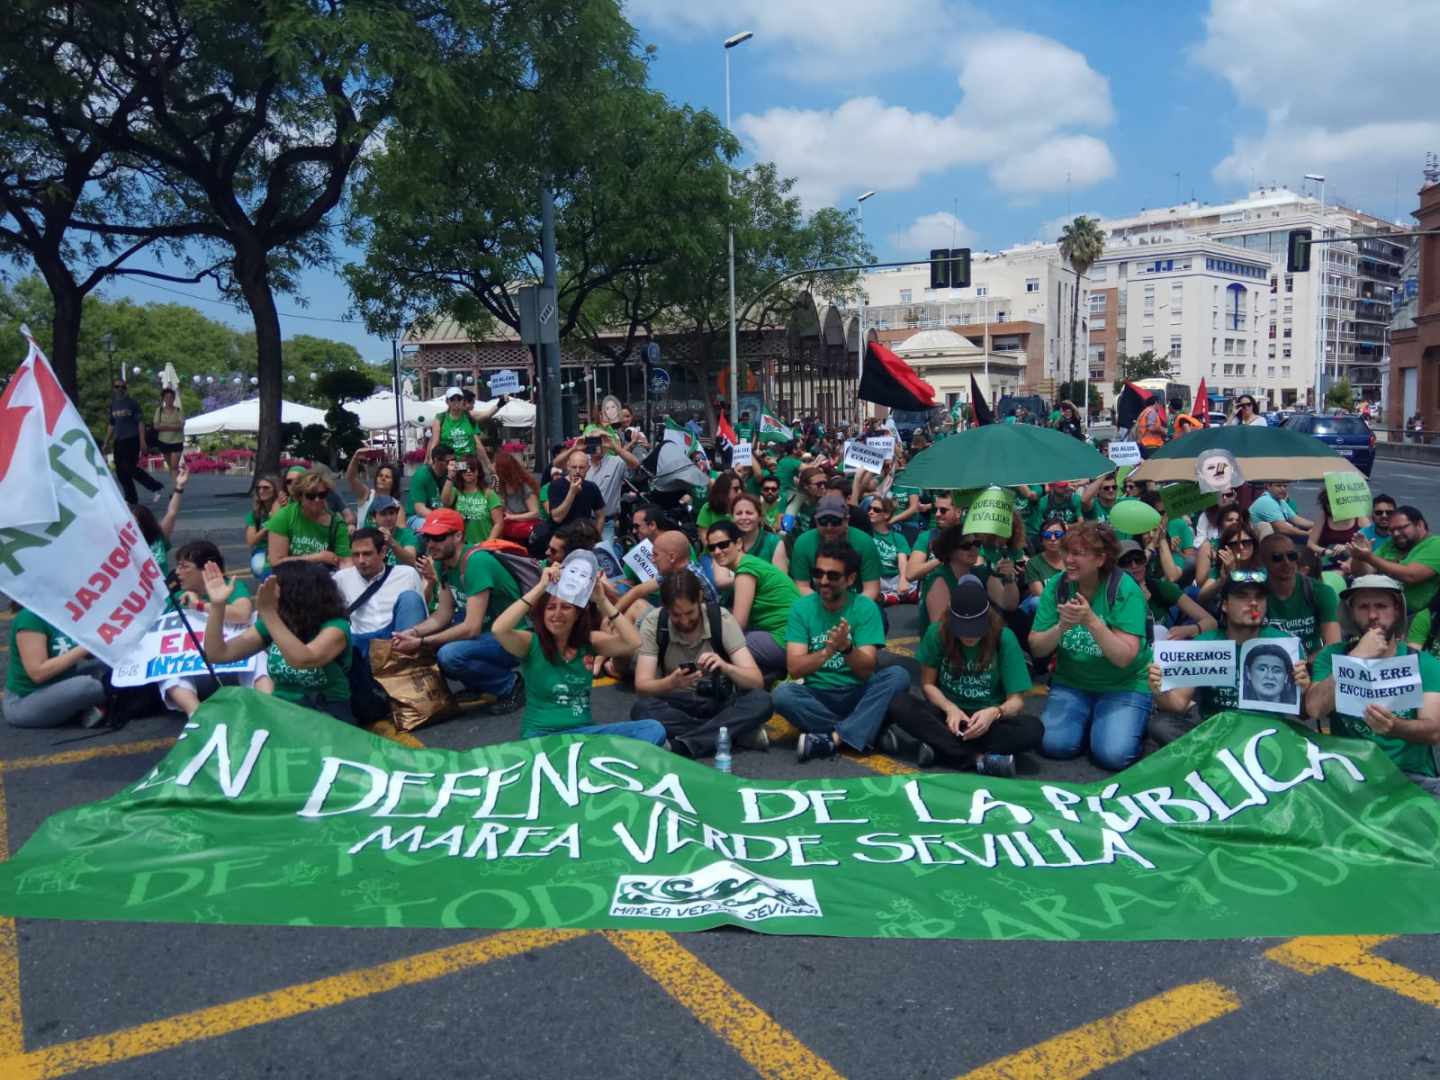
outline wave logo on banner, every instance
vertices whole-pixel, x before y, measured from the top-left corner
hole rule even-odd
[[[775,917],[819,917],[823,915],[812,880],[775,880],[759,875],[730,861],[717,861],[686,875],[623,875],[618,879],[610,911],[610,916],[620,918],[683,919],[715,915],[729,916],[749,923]]]
[[[25,331],[30,350],[0,400],[0,590],[107,663],[115,666],[136,646],[165,607],[162,575],[86,424],[65,393],[37,342]]]

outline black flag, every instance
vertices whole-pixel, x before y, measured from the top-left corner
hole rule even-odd
[[[976,423],[980,425],[994,424],[994,416],[983,393],[981,392],[975,376],[972,372],[971,379],[971,400],[973,413]]]

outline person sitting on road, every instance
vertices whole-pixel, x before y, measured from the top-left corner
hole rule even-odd
[[[463,543],[464,519],[454,510],[442,509],[431,512],[421,530],[427,541],[427,557],[420,561],[421,578],[434,577],[438,585],[434,609],[427,618],[406,630],[394,632],[394,648],[405,655],[418,655],[423,645],[433,647],[442,674],[465,685],[472,700],[486,700],[490,715],[512,712],[524,703],[525,687],[510,653],[502,647],[490,627],[496,614],[521,597],[521,588],[510,571],[489,551]]]
[[[454,450],[446,443],[441,443],[430,451],[427,462],[419,465],[412,476],[406,496],[405,513],[409,528],[418,533],[431,512],[442,508],[441,489],[450,474],[451,464],[454,458]]]
[[[774,553],[780,545],[780,537],[766,526],[761,501],[757,496],[741,493],[731,501],[731,518],[740,530],[740,543],[745,553],[767,562],[773,562]]]
[[[492,630],[497,643],[521,666],[528,693],[523,716],[521,738],[557,734],[603,734],[635,738],[661,747],[667,743],[665,728],[658,720],[647,719],[595,724],[591,710],[592,673],[586,662],[588,656],[626,657],[635,654],[641,644],[636,628],[628,619],[621,618],[600,585],[600,569],[592,551],[576,551],[567,556],[563,564],[546,567],[536,585],[505,608],[496,619]],[[605,619],[615,628],[607,632],[598,628]],[[519,628],[528,616],[533,630]]]
[[[389,639],[420,624],[427,618],[426,585],[414,566],[393,564],[388,560],[389,544],[380,529],[362,527],[351,538],[353,565],[337,572],[334,578],[349,611],[353,645],[362,657],[368,658],[370,641],[377,639]]]
[[[256,480],[251,510],[247,514],[245,522],[245,542],[250,551],[250,565],[252,573],[257,583],[263,581],[270,571],[268,560],[268,533],[263,524],[290,500],[280,478],[272,474],[263,476]]]
[[[90,729],[104,723],[108,667],[63,632],[18,603],[12,602],[9,641],[9,653],[3,701],[5,720],[16,728],[52,728],[77,723]]]
[[[141,529],[142,535],[163,575],[168,576],[171,570],[169,556],[174,529],[180,512],[185,488],[189,478],[188,468],[183,463],[174,478],[174,485],[164,516],[157,520],[148,506],[132,503],[129,508]]]
[[[301,561],[319,564],[332,571],[350,564],[349,530],[343,518],[329,509],[326,501],[331,491],[330,486],[318,472],[310,471],[296,479],[291,488],[291,501],[265,522],[268,533],[268,560],[272,570],[289,561]]]
[[[785,636],[788,673],[793,681],[779,684],[772,695],[775,711],[802,731],[797,748],[799,761],[836,756],[842,743],[862,753],[872,744],[893,698],[907,691],[911,679],[902,667],[877,668],[879,649],[886,643],[880,611],[874,601],[854,589],[860,570],[860,555],[846,543],[826,543],[817,551],[811,576],[813,590],[790,609]]]
[[[376,523],[371,527],[378,530],[385,542],[384,553],[386,565],[401,565],[412,568],[416,566],[418,555],[419,539],[412,530],[401,524],[401,505],[393,497],[385,495],[375,495],[371,502],[371,515]],[[353,547],[356,534],[352,534],[351,540],[353,557]]]
[[[819,549],[825,545],[839,543],[847,544],[855,550],[859,559],[858,590],[874,602],[880,596],[881,562],[873,538],[849,524],[848,507],[843,497],[835,493],[828,493],[817,503],[814,515],[815,528],[800,534],[790,554],[789,573],[802,595],[814,592],[811,577]]]
[[[1384,493],[1373,496],[1369,524],[1360,528],[1360,534],[1371,542],[1372,546],[1378,546],[1390,537],[1390,518],[1398,504],[1394,497]]]
[[[986,775],[1015,776],[1014,754],[1039,749],[1045,731],[1039,719],[1023,715],[1023,694],[1031,688],[1031,681],[1019,642],[989,598],[985,585],[974,575],[964,575],[952,589],[946,618],[928,627],[914,655],[921,668],[922,700],[908,693],[897,696],[889,705],[888,720],[918,741],[917,762],[925,768],[938,758],[946,765],[961,770],[973,768]],[[882,734],[881,748],[892,752],[899,747]]]
[[[1377,745],[1394,764],[1421,788],[1440,799],[1440,770],[1437,766],[1436,746],[1440,744],[1440,660],[1428,649],[1418,649],[1404,639],[1407,619],[1405,593],[1401,583],[1385,575],[1369,574],[1357,577],[1341,596],[1361,636],[1325,647],[1312,661],[1311,683],[1304,696],[1304,712],[1312,721],[1328,721],[1331,734],[1368,740]],[[1418,709],[1391,710],[1378,703],[1367,704],[1362,719],[1347,715],[1335,709],[1334,657],[1340,655],[1369,659],[1404,656],[1417,651],[1423,699]]]
[[[1425,517],[1417,507],[1407,505],[1396,508],[1389,516],[1390,537],[1373,548],[1369,542],[1359,537],[1351,541],[1350,550],[1355,574],[1381,574],[1399,581],[1404,588],[1407,611],[1414,612],[1425,610],[1440,590],[1440,537],[1430,535]]]
[[[1151,656],[1144,595],[1133,579],[1116,566],[1120,547],[1110,527],[1087,521],[1071,527],[1062,543],[1066,569],[1047,584],[1041,598],[1030,635],[1030,650],[1037,659],[1058,655],[1043,714],[1045,732],[1041,753],[1056,760],[1078,757],[1089,744],[1092,761],[1104,769],[1121,770],[1139,758],[1151,707],[1147,676]]]
[[[706,603],[719,602],[720,596],[714,585],[692,560],[692,553],[689,538],[677,529],[659,533],[653,542],[652,559],[657,571],[657,577],[639,584],[628,590],[619,600],[617,608],[622,613],[630,612],[638,604],[653,604],[652,597],[658,598],[661,579],[667,575],[687,570],[696,576],[706,597]]]
[[[591,465],[591,456],[581,447],[575,447],[562,458],[564,475],[551,481],[549,488],[549,514],[553,528],[560,528],[579,520],[592,521],[603,537],[605,526],[604,496],[596,484],[586,478]]]
[[[352,493],[357,498],[356,521],[364,527],[375,527],[373,500],[380,496],[388,496],[398,504],[402,496],[400,465],[382,460],[384,451],[362,449],[355,452],[348,462],[345,477]],[[367,484],[364,473],[367,461],[374,463],[374,485]]]
[[[727,470],[720,473],[710,484],[705,501],[701,504],[696,517],[696,524],[702,533],[711,525],[717,522],[731,520],[731,506],[734,498],[740,494],[742,489],[739,477],[732,471]]]
[[[349,672],[353,660],[348,615],[341,595],[328,568],[298,559],[279,564],[271,577],[261,586],[254,601],[258,616],[254,626],[229,640],[224,637],[225,610],[235,590],[216,563],[206,564],[203,573],[209,604],[203,644],[205,657],[213,663],[236,661],[265,651],[265,669],[277,698],[325,713],[345,723],[356,723],[351,708]]]
[[[955,503],[953,493],[940,490],[932,495],[932,523],[917,536],[907,560],[906,575],[908,581],[921,584],[927,576],[939,567],[940,562],[931,555],[930,546],[947,528],[963,523],[963,513]]]
[[[881,565],[881,588],[880,599],[883,607],[916,602],[919,597],[919,584],[909,580],[906,571],[910,553],[910,545],[904,536],[892,527],[895,502],[890,496],[876,496],[871,497],[867,511],[871,520],[871,538],[879,556]]]
[[[1038,552],[1026,562],[1023,594],[1020,609],[1024,614],[1032,615],[1049,580],[1064,571],[1064,562],[1061,544],[1067,530],[1066,523],[1058,517],[1044,521],[1039,535],[1041,544]]]
[[[1242,520],[1226,528],[1221,535],[1214,562],[1210,565],[1207,578],[1202,582],[1197,576],[1198,589],[1197,598],[1202,605],[1210,605],[1219,592],[1231,572],[1238,569],[1262,569],[1259,552],[1259,541],[1254,528]]]
[[[1306,546],[1311,550],[1325,563],[1349,556],[1348,545],[1372,520],[1367,516],[1336,520],[1332,515],[1327,493],[1323,490],[1318,495],[1319,518],[1307,537]]]
[[[632,708],[631,720],[656,720],[663,723],[673,751],[694,759],[713,755],[720,727],[726,727],[735,746],[764,749],[769,745],[764,725],[774,712],[770,695],[763,690],[763,675],[746,644],[746,638],[734,616],[719,605],[705,605],[698,578],[683,572],[668,575],[661,580],[660,607],[647,614],[639,626],[641,643],[635,667],[635,691],[640,696]],[[710,530],[715,535],[731,522],[722,522]]]
[[[454,459],[456,467],[442,487],[441,500],[445,506],[456,510],[465,520],[465,542],[471,545],[489,540],[493,526],[493,511],[503,505],[502,497],[490,486],[489,477],[480,457],[474,454],[463,454]]]
[[[798,489],[790,500],[785,511],[785,517],[791,518],[791,525],[785,530],[789,535],[797,536],[812,528],[815,509],[827,490],[826,475],[824,469],[812,466],[801,470],[798,476]]]
[[[1095,478],[1080,491],[1083,520],[1107,522],[1110,514],[1119,498],[1119,491],[1115,473],[1107,473]]]
[[[923,634],[928,626],[942,620],[949,607],[950,592],[962,576],[974,575],[984,583],[993,603],[1003,612],[1013,612],[1019,608],[1020,600],[1017,571],[1011,558],[1003,558],[992,567],[981,563],[980,551],[983,540],[981,535],[965,532],[963,523],[948,527],[930,542],[937,568],[930,572],[920,584],[920,601],[917,614],[917,632]]]
[[[1269,625],[1299,639],[1307,657],[1312,656],[1324,646],[1339,642],[1341,634],[1338,618],[1339,599],[1330,585],[1299,573],[1300,553],[1291,537],[1273,532],[1260,543],[1260,564],[1267,571],[1269,588],[1268,617]]]
[[[707,534],[708,550],[717,568],[717,577],[723,575],[731,583],[732,597],[730,605],[734,618],[745,635],[746,646],[766,678],[778,678],[784,675],[786,666],[784,636],[790,610],[802,594],[787,575],[771,563],[743,551],[738,522],[722,522],[712,527]]]
[[[1161,572],[1160,565],[1169,562],[1169,546],[1158,539],[1158,528],[1142,537],[1143,542],[1134,540],[1120,540],[1117,566],[1131,576],[1141,590],[1147,604],[1150,624],[1165,627],[1167,639],[1186,640],[1217,627],[1216,620],[1196,601],[1184,593],[1172,578]]]
[[[1265,483],[1266,492],[1254,500],[1249,507],[1249,519],[1255,525],[1269,524],[1273,532],[1283,534],[1303,544],[1314,527],[1313,522],[1297,514],[1288,501],[1289,480],[1272,480]]]

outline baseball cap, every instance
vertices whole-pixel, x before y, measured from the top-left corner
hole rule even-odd
[[[963,638],[974,638],[983,636],[989,628],[991,606],[985,587],[975,575],[967,574],[960,578],[951,589],[948,622],[952,635]]]
[[[818,502],[812,518],[816,520],[825,515],[848,520],[848,506],[844,498],[836,492],[825,494]]]
[[[1144,549],[1140,544],[1132,539],[1127,539],[1119,542],[1119,547],[1117,563],[1124,560],[1126,556],[1137,553],[1143,553]]]
[[[376,495],[371,502],[370,509],[372,513],[379,513],[398,508],[400,504],[392,496],[384,495]]]
[[[446,393],[445,398],[447,401],[455,398],[464,398],[464,391],[458,387],[452,387]]]
[[[435,537],[464,532],[465,522],[461,514],[455,510],[442,508],[431,511],[426,517],[419,531],[422,535]]]

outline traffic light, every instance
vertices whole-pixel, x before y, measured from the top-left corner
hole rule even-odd
[[[1288,237],[1287,258],[1287,274],[1308,272],[1310,265],[1312,230],[1308,229],[1298,229],[1289,231]]]
[[[950,288],[950,266],[949,257],[951,252],[947,249],[930,249],[930,290],[945,289]]]
[[[949,277],[951,288],[965,288],[971,285],[971,250],[967,248],[951,250]]]

